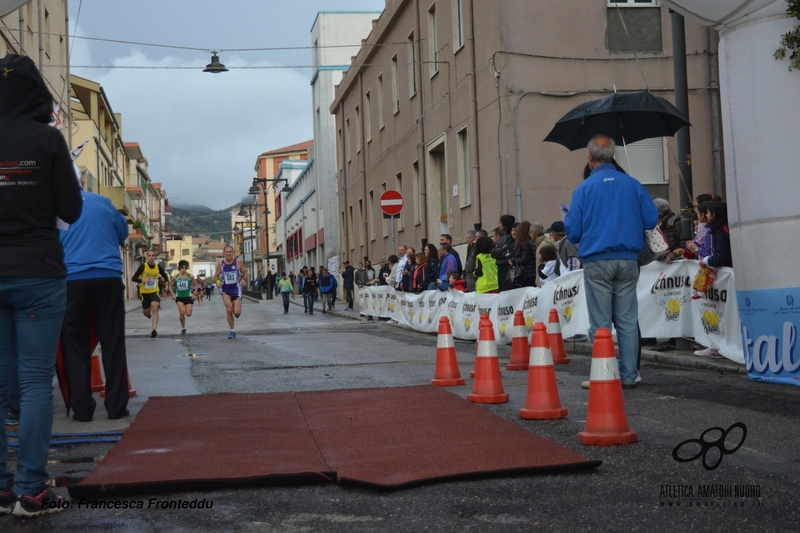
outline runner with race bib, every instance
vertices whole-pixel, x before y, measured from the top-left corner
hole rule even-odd
[[[226,309],[227,316],[227,320],[231,330],[228,339],[236,339],[235,326],[235,319],[241,315],[242,295],[242,287],[245,286],[247,279],[247,273],[242,260],[234,257],[234,252],[232,247],[229,245],[224,248],[224,259],[218,262],[216,267],[215,278],[221,288],[220,293]]]
[[[158,321],[160,300],[159,291],[159,278],[163,279],[166,283],[171,296],[173,297],[172,288],[169,283],[169,277],[164,270],[162,264],[155,264],[156,254],[155,250],[148,250],[146,254],[146,261],[141,264],[132,277],[133,282],[139,283],[139,293],[142,303],[143,313],[146,317],[151,319],[152,327],[151,338],[156,338]]]
[[[173,298],[176,302],[179,312],[179,316],[182,330],[181,334],[186,334],[185,318],[192,316],[193,303],[195,298],[193,295],[193,289],[194,279],[192,274],[188,273],[189,262],[185,260],[181,260],[178,264],[179,273],[173,278],[172,285],[174,292]]]

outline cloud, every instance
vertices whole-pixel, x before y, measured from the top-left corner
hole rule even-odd
[[[271,67],[274,63],[249,61],[231,53],[222,54],[220,59],[231,71],[219,74],[202,73],[202,69],[210,60],[210,55],[188,61],[174,56],[152,59],[141,51],[132,49],[114,59],[110,70],[74,68],[73,73],[99,83],[104,89],[114,112],[122,114],[122,129],[125,142],[138,142],[149,163],[149,172],[152,179],[163,184],[169,199],[179,203],[203,204],[215,209],[227,207],[240,200],[250,186],[257,156],[263,152],[313,138],[309,70],[262,68],[236,70],[236,67]],[[72,54],[72,65],[92,65],[92,46],[76,38]],[[190,70],[174,68],[187,66],[196,67]],[[124,67],[150,67],[145,69]]]

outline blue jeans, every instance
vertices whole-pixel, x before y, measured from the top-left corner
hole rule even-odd
[[[281,294],[283,301],[283,305],[285,313],[286,312],[288,312],[290,300],[290,297],[291,293],[289,292],[282,292],[279,294]]]
[[[4,414],[8,404],[11,385],[13,362],[17,361],[18,376],[21,398],[19,431],[20,439],[17,469],[17,493],[26,495],[38,493],[45,485],[49,479],[46,466],[53,421],[53,380],[57,346],[66,305],[66,281],[62,279],[24,278],[0,278],[0,411]],[[14,486],[14,475],[6,468],[7,444],[5,424],[0,424],[0,489],[8,489]]]
[[[317,293],[311,292],[304,294],[304,298],[305,306],[309,314],[313,314],[315,297]]]
[[[638,304],[636,291],[638,279],[638,268],[636,260],[602,260],[584,263],[584,281],[590,325],[589,338],[594,342],[594,335],[598,328],[604,327],[610,330],[612,322],[616,330],[619,353],[619,366],[621,381],[625,383],[634,383],[637,376],[637,356],[639,347],[638,324]]]

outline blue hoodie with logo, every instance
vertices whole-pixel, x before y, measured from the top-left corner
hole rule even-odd
[[[565,228],[568,240],[574,244],[580,244],[579,253],[584,262],[615,259],[636,260],[643,246],[645,229],[654,229],[658,221],[658,214],[652,198],[640,182],[625,174],[616,170],[613,164],[609,163],[595,167],[588,178],[574,191],[569,209],[564,221]]]

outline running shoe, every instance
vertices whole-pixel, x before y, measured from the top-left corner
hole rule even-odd
[[[228,337],[228,339],[234,339],[236,338],[236,334],[235,331],[231,331]]]
[[[152,330],[151,334],[151,338],[156,338],[157,336],[158,335],[156,330]]]
[[[694,351],[694,355],[699,356],[710,356],[712,355],[714,351],[713,349],[709,347],[710,348],[706,348],[699,350]]]
[[[709,355],[713,358],[723,358],[724,356],[717,350],[713,350],[711,354]]]
[[[186,330],[184,327],[181,331],[181,334],[184,335],[186,334]]]
[[[8,490],[0,490],[0,516],[10,514],[13,510],[18,500],[17,496],[14,492],[12,488]]]
[[[13,514],[18,517],[32,517],[62,511],[67,508],[68,504],[65,499],[49,489],[44,488],[37,494],[20,496],[16,503]]]

